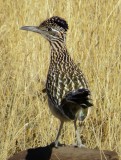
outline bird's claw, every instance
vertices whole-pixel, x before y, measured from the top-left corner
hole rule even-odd
[[[77,145],[78,148],[86,148],[86,146],[82,144],[81,145]]]
[[[66,145],[64,144],[59,143],[61,142],[55,142],[55,148],[61,147]]]
[[[82,144],[77,144],[75,145],[74,146],[74,147],[81,148],[86,148],[86,146]]]

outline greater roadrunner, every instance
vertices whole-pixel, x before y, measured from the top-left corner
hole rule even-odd
[[[55,141],[55,145],[57,148],[58,144],[58,141],[61,130],[65,121],[73,121],[74,123],[75,131],[77,139],[77,145],[81,147],[82,145],[83,147],[82,142],[77,128],[76,123],[77,120],[82,121],[85,119],[88,114],[89,110],[89,109],[92,105],[90,97],[90,91],[89,91],[87,83],[81,71],[71,58],[66,48],[66,33],[68,29],[68,25],[66,21],[59,17],[55,16],[44,21],[38,26],[24,26],[20,29],[35,32],[40,34],[44,37],[50,42],[51,50],[50,63],[46,84],[46,91],[48,98],[49,106],[54,116],[61,120],[60,121],[60,127]]]

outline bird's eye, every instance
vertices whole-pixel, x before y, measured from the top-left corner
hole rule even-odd
[[[49,26],[47,29],[48,31],[52,31],[52,30]]]

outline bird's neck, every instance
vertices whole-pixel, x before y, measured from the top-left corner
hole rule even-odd
[[[57,41],[53,42],[50,43],[51,47],[51,61],[55,61],[53,62],[57,63],[68,60],[69,62],[70,56],[68,54],[65,42]]]

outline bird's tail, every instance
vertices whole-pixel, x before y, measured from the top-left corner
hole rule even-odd
[[[90,91],[88,89],[82,88],[83,89],[79,89],[75,91],[69,92],[65,97],[66,101],[69,102],[75,103],[78,104],[83,108],[87,108],[93,106],[93,105],[90,98]]]

